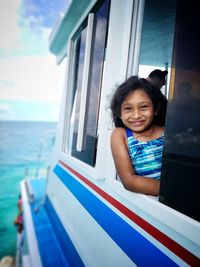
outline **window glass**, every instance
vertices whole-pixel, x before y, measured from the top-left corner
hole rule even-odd
[[[162,171],[161,186],[160,201],[195,219],[200,221],[200,208],[199,210],[200,196],[199,192],[200,184],[199,174],[200,168],[200,64],[199,60],[200,56],[200,28],[195,26],[199,24],[199,15],[198,2],[195,1],[179,0],[177,8],[176,27],[173,54],[173,80],[170,87],[168,106],[166,121],[165,137],[166,143],[164,149],[163,169]]]
[[[172,51],[174,34],[176,6],[176,0],[162,0],[164,1],[156,0],[146,0],[145,3],[144,16],[142,33],[141,40],[141,46],[139,64],[139,70],[138,75],[144,78],[148,77],[149,73],[156,69],[164,70],[168,70],[168,75],[167,80],[170,81],[170,73],[172,57]],[[161,90],[166,96],[168,93],[168,81],[166,84]]]
[[[72,106],[70,123],[69,138],[68,143],[67,141],[68,147],[68,151],[72,152],[72,147],[73,141],[75,134],[75,132],[77,136],[78,124],[78,120],[80,109],[80,103],[81,89],[83,77],[83,67],[85,50],[86,34],[87,27],[85,27],[78,35],[74,41],[74,45],[73,49],[74,53],[74,63],[72,67],[74,68],[73,71],[73,82],[72,86],[73,90],[72,97]]]
[[[96,155],[96,150],[98,135],[98,121],[99,105],[101,90],[101,86],[103,69],[106,41],[109,7],[109,1],[107,0],[93,10],[94,18],[93,30],[90,65],[89,70],[89,81],[87,90],[86,111],[86,116],[84,128],[84,144],[81,152],[76,150],[79,119],[80,110],[81,94],[83,79],[83,70],[85,51],[85,46],[87,30],[87,27],[81,29],[74,39],[74,53],[73,74],[73,103],[71,112],[71,116],[69,136],[67,143],[68,153],[93,167],[95,165]]]

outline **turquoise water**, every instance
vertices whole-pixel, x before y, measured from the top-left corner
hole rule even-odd
[[[27,166],[28,168],[29,175],[35,175],[37,172],[38,166],[41,171],[48,167],[52,149],[56,127],[56,123],[52,122],[8,122],[0,121],[0,259],[6,255],[15,256],[16,236],[16,229],[13,222],[17,214],[17,202],[20,189],[20,182],[24,177]],[[38,165],[39,154],[41,157]]]

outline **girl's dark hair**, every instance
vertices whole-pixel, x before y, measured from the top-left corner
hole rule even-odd
[[[117,88],[111,100],[110,108],[111,108],[113,120],[115,127],[121,127],[125,128],[125,126],[120,118],[121,114],[121,106],[126,97],[131,93],[138,89],[142,90],[149,96],[153,103],[154,111],[157,115],[154,116],[154,118],[153,123],[162,126],[164,126],[165,116],[166,111],[167,101],[165,97],[160,90],[154,87],[150,82],[143,78],[139,78],[138,76],[133,76],[129,78]]]

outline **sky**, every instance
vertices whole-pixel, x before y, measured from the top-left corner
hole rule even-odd
[[[0,120],[23,121],[57,121],[58,117],[64,79],[65,63],[60,66],[56,66],[56,57],[49,52],[49,43],[48,39],[53,27],[60,16],[64,14],[68,7],[71,0],[1,0],[0,3]]]

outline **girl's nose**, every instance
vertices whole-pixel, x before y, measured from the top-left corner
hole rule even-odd
[[[137,109],[133,111],[132,117],[135,119],[137,119],[141,117],[141,115],[138,109]]]

